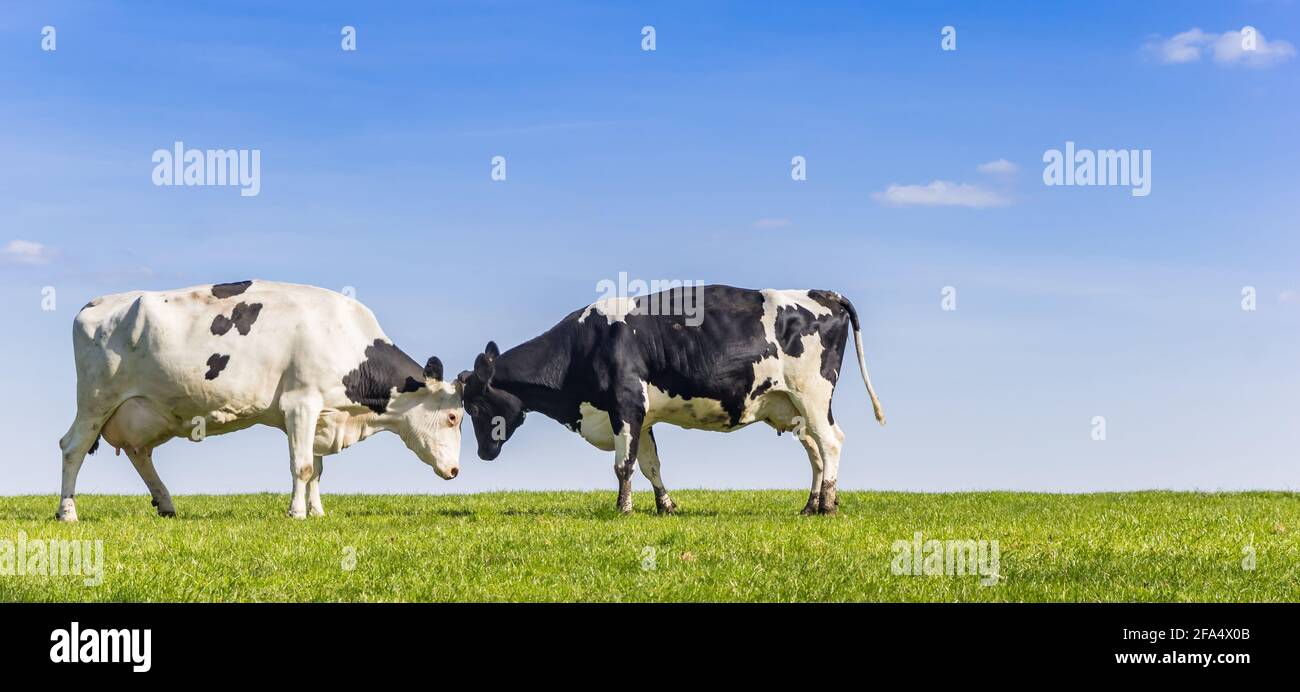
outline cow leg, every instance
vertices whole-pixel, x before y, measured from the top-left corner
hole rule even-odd
[[[631,479],[637,460],[640,435],[644,413],[639,411],[631,414],[621,413],[618,408],[610,413],[611,427],[614,431],[615,451],[615,471],[619,484],[617,510],[627,515],[633,511],[631,491]]]
[[[319,492],[319,484],[323,471],[323,457],[318,455],[314,457],[313,465],[314,471],[312,478],[307,483],[307,509],[309,516],[324,516],[325,514]]]
[[[823,463],[819,449],[814,439],[804,430],[799,430],[798,439],[805,449],[812,468],[812,481],[810,493],[807,503],[800,513],[805,516],[816,514],[820,511],[821,503],[821,492],[823,481]]]
[[[322,408],[318,398],[303,395],[282,403],[285,417],[285,426],[290,448],[290,460],[293,490],[290,506],[287,515],[291,518],[302,519],[307,516],[306,490],[308,481],[316,475],[314,447],[315,428]]]
[[[75,488],[78,475],[86,455],[97,440],[99,433],[98,426],[79,413],[69,430],[59,442],[62,453],[62,484],[60,504],[55,516],[59,521],[74,522],[78,520],[75,502]]]
[[[838,427],[830,422],[830,391],[806,393],[791,398],[800,415],[795,422],[796,434],[807,450],[814,469],[814,485],[804,512],[812,514],[812,494],[818,494],[818,505],[815,511],[821,514],[836,514],[838,509],[837,479],[839,459],[843,436]],[[818,463],[814,456],[820,460],[820,483],[816,482],[819,474]]]
[[[671,514],[675,511],[676,506],[669,496],[662,482],[660,474],[660,459],[658,455],[657,444],[651,427],[647,427],[642,433],[639,443],[638,452],[638,460],[642,473],[651,483],[654,489],[658,514]]]
[[[173,502],[168,490],[163,483],[157,473],[152,460],[152,450],[135,451],[127,449],[127,455],[150,492],[153,506],[157,508],[158,515],[162,517],[175,517],[175,512]]]
[[[820,450],[823,463],[823,476],[820,495],[820,514],[836,515],[838,508],[837,480],[840,455],[844,435],[837,425],[831,424],[823,418],[811,427],[811,434]]]

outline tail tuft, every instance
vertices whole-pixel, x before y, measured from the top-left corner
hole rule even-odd
[[[92,455],[95,454],[99,447],[100,438],[97,435],[96,438],[90,449],[88,450],[88,454]]]

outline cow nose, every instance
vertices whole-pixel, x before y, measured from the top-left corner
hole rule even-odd
[[[459,468],[452,468],[450,471],[450,477],[453,479],[457,477],[459,472]]]

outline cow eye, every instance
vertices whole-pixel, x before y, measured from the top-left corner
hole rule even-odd
[[[479,416],[479,407],[475,404],[469,404],[465,406],[465,411],[472,416]]]

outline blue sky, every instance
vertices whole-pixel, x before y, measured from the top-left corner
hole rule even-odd
[[[437,353],[453,372],[467,367],[488,338],[511,347],[600,296],[596,284],[619,274],[759,287],[835,289],[863,312],[868,364],[891,423],[878,428],[850,363],[835,403],[847,435],[840,485],[853,488],[936,490],[1000,488],[1065,491],[1147,488],[1300,488],[1300,374],[1295,353],[1300,326],[1300,214],[1295,157],[1300,148],[1300,9],[1292,2],[1020,5],[996,3],[509,3],[314,3],[275,9],[260,3],[44,3],[9,8],[0,19],[0,152],[0,380],[8,386],[0,401],[0,493],[57,493],[60,438],[75,413],[70,327],[77,308],[96,294],[258,278],[354,288],[394,340],[418,360]],[[538,416],[490,463],[475,459],[468,426],[459,479],[441,482],[392,436],[379,436],[326,461],[325,493],[613,487],[612,457]],[[667,487],[806,487],[810,471],[798,442],[760,425],[730,435],[657,429]],[[279,430],[255,429],[194,444],[175,440],[154,454],[171,492],[288,491],[287,446]],[[192,147],[261,149],[261,194],[242,198],[233,187],[154,187],[150,154],[179,140]],[[1135,198],[1123,187],[1045,187],[1042,156],[1069,140],[1083,148],[1151,150],[1152,194]],[[84,466],[78,492],[145,492],[128,461],[101,452]],[[997,205],[889,204],[887,188],[933,184],[970,185]],[[1249,24],[1259,31],[1264,57],[1223,55],[1216,40]],[[508,180],[490,180],[490,159],[506,156]],[[357,51],[340,49],[342,26],[357,27]],[[791,157],[806,157],[807,181],[791,181]],[[941,51],[941,27],[956,27],[957,50]],[[656,51],[641,51],[642,26],[656,27]],[[957,311],[940,309],[943,287],[957,288]],[[1257,288],[1257,310],[1241,310],[1243,286]],[[56,51],[41,51],[41,29],[56,27]],[[980,173],[981,163],[1010,161],[1013,173]],[[1107,440],[1091,439],[1093,416],[1106,417]],[[57,289],[57,309],[41,310],[44,286]]]

